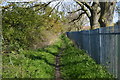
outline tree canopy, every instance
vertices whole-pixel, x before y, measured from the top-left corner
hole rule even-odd
[[[36,3],[11,3],[10,2],[9,7],[3,8],[2,12],[3,18],[2,22],[3,24],[3,36],[4,42],[3,44],[5,49],[16,50],[20,49],[19,48],[19,47],[26,48],[35,47],[33,48],[41,47],[45,45],[49,45],[50,41],[52,41],[55,36],[56,36],[63,31],[62,27],[63,25],[64,24],[60,23],[64,21],[63,16],[62,17],[63,12],[59,12],[56,10],[54,10],[50,15],[52,8],[48,6],[44,8],[41,7],[47,4],[41,3],[38,4],[40,5],[36,7],[32,7],[36,5]],[[39,9],[40,8],[42,9]]]

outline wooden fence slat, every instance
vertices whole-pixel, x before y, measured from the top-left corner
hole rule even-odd
[[[118,76],[118,52],[119,54],[118,49],[118,44],[119,46],[118,41],[118,35],[115,35],[115,44],[116,48],[115,49],[115,63],[116,67],[115,65],[115,72],[117,78]],[[114,31],[117,32],[119,31],[119,28],[116,24]]]
[[[117,73],[118,79],[120,79],[120,35],[117,35],[117,44],[118,48],[117,46],[118,53],[117,62],[118,66],[117,67],[117,71],[118,75]],[[120,32],[120,25],[116,27],[118,27],[118,32]]]

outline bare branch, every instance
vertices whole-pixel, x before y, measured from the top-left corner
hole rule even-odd
[[[38,9],[34,11],[38,11],[42,9],[42,8],[46,8],[49,4],[50,6],[50,2],[51,3],[56,0],[52,0],[54,1],[51,1],[46,4],[40,5],[41,4],[36,4],[36,5],[31,7],[31,8],[41,6],[43,7],[38,8],[40,9]]]
[[[50,12],[48,16],[51,15],[51,14],[53,11],[62,1],[61,1],[57,3]]]
[[[90,14],[87,8],[78,0],[74,0],[76,3],[80,5],[83,11],[85,11],[85,12],[88,17],[89,18],[90,18]]]
[[[11,8],[9,7],[16,5],[14,3],[10,3],[10,4],[6,6],[2,6],[2,9],[4,9]]]
[[[71,21],[69,23],[73,22],[81,18],[84,13],[85,15],[85,12],[81,12],[83,13],[79,14],[79,16]]]
[[[74,13],[79,11],[83,9],[76,9],[78,10],[71,12],[67,12],[70,13]]]
[[[93,8],[86,2],[81,2],[90,10]]]

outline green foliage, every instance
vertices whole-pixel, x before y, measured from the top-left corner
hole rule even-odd
[[[34,36],[35,36],[33,32],[34,32],[38,31],[36,32],[40,31],[38,30],[33,29],[35,28],[37,23],[36,22],[37,19],[38,21],[37,17],[38,19],[39,15],[37,15],[32,11],[34,10],[28,9],[24,9],[21,7],[15,6],[11,9],[13,10],[9,9],[3,12],[3,33],[4,41],[5,43],[3,44],[9,45],[11,47],[15,47],[19,48],[20,47],[24,47],[29,46],[29,45],[32,41],[33,39],[34,41]],[[34,35],[31,35],[32,34]]]
[[[29,49],[30,48],[34,48],[34,45],[37,45],[37,47],[42,47],[42,45],[48,45],[43,43],[44,42],[48,42],[48,44],[51,39],[50,40],[50,36],[53,35],[53,36],[58,34],[58,33],[62,32],[62,22],[61,24],[62,18],[59,17],[61,16],[57,14],[61,13],[57,11],[50,14],[50,12],[52,8],[48,6],[44,11],[40,10],[38,11],[34,10],[38,7],[31,8],[23,7],[26,6],[26,5],[21,3],[14,3],[14,6],[11,7],[6,9],[3,9],[3,21],[2,19],[3,27],[3,35],[4,41],[3,46],[4,50],[8,52],[11,51],[19,50],[19,48]],[[27,4],[27,5],[31,5],[32,4]],[[34,6],[33,4],[32,6]]]

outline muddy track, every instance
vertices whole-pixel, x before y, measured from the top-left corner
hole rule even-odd
[[[60,59],[62,52],[62,48],[61,50],[57,56],[56,57],[55,62],[56,60],[55,66],[56,64],[55,69],[55,80],[64,80],[61,78],[60,67]]]

